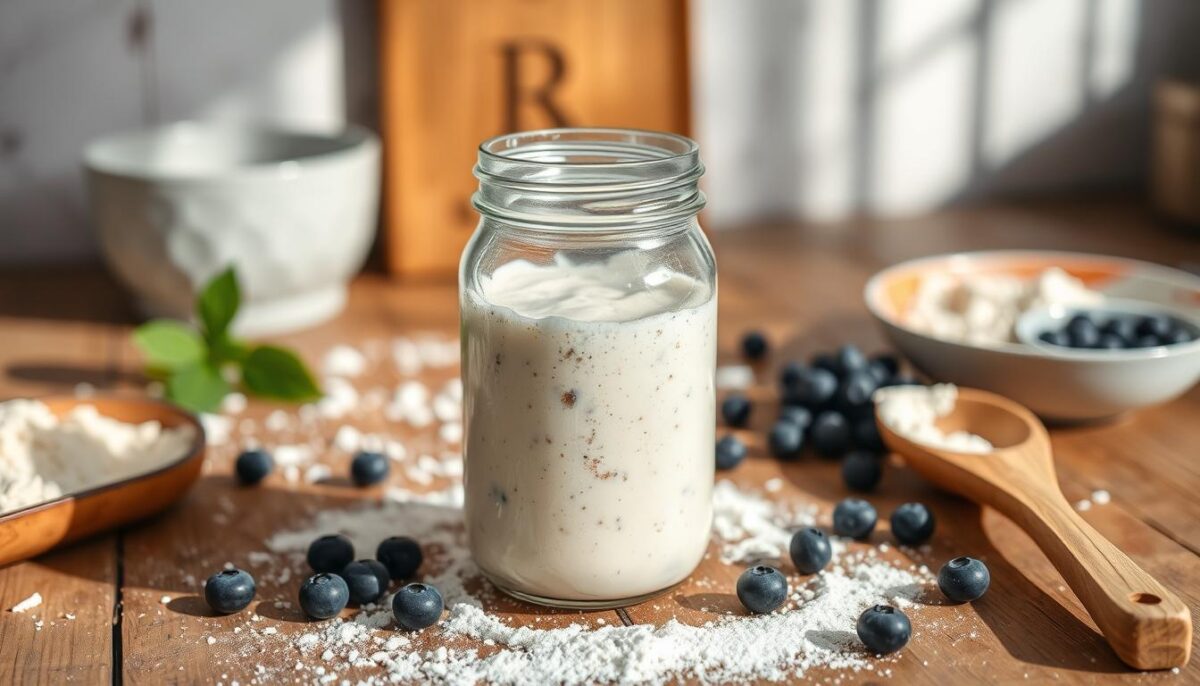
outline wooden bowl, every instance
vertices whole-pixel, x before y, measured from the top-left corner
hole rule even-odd
[[[196,417],[180,409],[162,402],[134,397],[99,397],[83,398],[54,396],[42,399],[56,416],[64,416],[78,405],[93,405],[101,415],[131,423],[158,421],[165,427],[193,426],[195,438],[185,453],[155,470],[127,479],[105,484],[0,515],[0,565],[31,558],[61,545],[156,514],[177,500],[192,484],[200,473],[205,451],[204,431]]]

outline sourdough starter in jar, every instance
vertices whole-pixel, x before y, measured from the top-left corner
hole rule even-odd
[[[662,267],[650,271],[636,249],[599,262],[573,264],[562,257],[547,265],[518,260],[499,266],[462,305],[466,442],[466,518],[473,559],[494,582],[513,594],[581,603],[645,596],[685,579],[700,561],[709,540],[713,473],[716,306],[712,287]]]

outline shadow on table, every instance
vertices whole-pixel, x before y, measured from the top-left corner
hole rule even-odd
[[[78,384],[85,383],[99,389],[107,388],[123,383],[143,385],[148,381],[142,374],[102,367],[45,363],[34,361],[11,362],[4,370],[6,377],[23,382],[45,385],[51,390],[71,393]]]

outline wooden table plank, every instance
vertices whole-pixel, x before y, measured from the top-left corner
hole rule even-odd
[[[14,564],[0,570],[0,683],[74,682],[95,683],[110,681],[112,660],[112,623],[116,593],[117,556],[114,536],[104,535],[27,562]],[[0,398],[72,393],[81,380],[102,390],[114,384],[113,356],[116,340],[124,332],[116,326],[10,317],[5,307],[20,300],[15,283],[0,277],[0,369]],[[19,615],[8,609],[36,592],[44,598],[42,605]],[[91,292],[94,304],[115,299],[115,289],[107,288],[108,296],[101,290]]]

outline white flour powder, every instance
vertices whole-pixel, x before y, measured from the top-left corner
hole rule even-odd
[[[934,447],[964,453],[989,453],[994,448],[988,441],[980,436],[964,431],[944,432],[936,424],[938,419],[948,415],[953,411],[957,397],[957,388],[951,384],[939,384],[931,386],[908,385],[887,387],[877,390],[873,397],[879,416],[889,428],[915,442]]]
[[[384,503],[350,510],[320,512],[305,529],[275,534],[265,544],[276,553],[301,554],[316,536],[339,531],[350,538],[359,554],[367,554],[385,537],[402,533],[420,539],[427,551],[434,551],[423,580],[441,589],[449,612],[435,630],[448,639],[460,636],[483,642],[488,650],[414,650],[410,636],[392,631],[389,603],[360,610],[353,618],[318,624],[315,631],[291,640],[292,648],[312,658],[319,655],[325,666],[316,668],[297,663],[299,671],[312,670],[311,681],[325,683],[341,680],[337,673],[355,666],[380,670],[366,682],[529,683],[661,682],[690,676],[704,682],[788,680],[815,666],[872,671],[881,663],[862,649],[853,631],[859,613],[877,602],[909,607],[931,581],[927,569],[902,569],[877,557],[874,550],[846,555],[844,542],[836,541],[834,562],[825,572],[809,577],[788,574],[794,592],[782,610],[763,617],[720,616],[699,627],[671,620],[661,626],[645,625],[588,627],[581,624],[549,629],[511,625],[484,610],[481,598],[493,592],[481,583],[466,546],[461,517],[462,487],[455,487],[423,496],[394,488]],[[793,527],[813,524],[815,508],[784,508],[722,480],[714,489],[714,532],[723,562],[784,557]]]
[[[194,437],[190,425],[166,430],[157,422],[130,424],[102,416],[92,405],[79,405],[60,421],[42,401],[18,399],[0,403],[0,512],[12,511],[106,483],[122,480],[154,469],[183,455]]]

